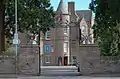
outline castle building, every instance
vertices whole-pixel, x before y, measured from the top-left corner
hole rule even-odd
[[[68,2],[68,4],[66,4],[62,1],[64,0],[60,0],[60,2],[57,9],[56,14],[56,18],[55,16],[56,22],[55,28],[52,28],[48,31],[47,31],[45,35],[41,33],[40,48],[41,46],[41,61],[42,65],[69,65],[74,64],[74,62],[77,56],[76,55],[77,52],[79,52],[79,45],[82,44],[92,44],[94,43],[93,32],[92,25],[94,24],[94,20],[92,11],[90,10],[75,10],[75,2]]]

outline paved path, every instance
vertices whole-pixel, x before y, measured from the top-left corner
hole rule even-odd
[[[25,77],[11,78],[0,78],[1,79],[120,79],[120,77],[96,77],[82,76],[71,76],[73,77],[69,76],[65,76],[67,77],[63,76],[57,76],[51,77],[47,76],[49,77],[40,76],[36,77],[38,76],[34,77],[36,76],[31,77],[33,76],[29,77]]]
[[[77,72],[77,67],[73,66],[66,66],[68,67],[64,66],[42,66],[41,69],[42,67],[41,71],[41,75],[43,76],[20,76],[19,74],[19,76],[15,78],[15,75],[4,75],[0,74],[0,79],[120,79],[120,77],[109,77],[113,75],[116,76],[120,76],[119,74],[115,74],[105,75],[97,75],[96,77],[94,76],[95,77],[91,76],[79,76],[80,74],[81,73]],[[10,77],[12,78],[9,78]]]

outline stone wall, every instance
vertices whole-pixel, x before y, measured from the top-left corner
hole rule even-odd
[[[100,55],[99,46],[93,44],[91,45],[80,45],[79,53],[77,53],[77,57],[78,55],[77,59],[80,63],[80,68],[83,75],[99,74],[107,74],[116,73],[120,73],[120,62],[119,58],[117,59],[113,59],[117,57],[112,58],[114,57],[110,58],[112,57],[100,57]]]
[[[109,57],[105,56],[107,57],[101,57],[100,63],[101,67],[100,69],[104,71],[101,71],[101,73],[120,73],[120,58],[118,57]]]
[[[28,33],[19,33],[19,37],[21,42],[20,41],[19,52],[19,74],[23,74],[36,75],[39,73],[39,46],[37,44],[33,44],[33,42],[36,42],[36,39],[31,38],[34,36],[32,34],[27,32]]]
[[[19,57],[19,74],[23,74],[36,75],[39,73],[39,50],[38,45],[21,45],[19,51],[20,52]]]
[[[15,74],[15,56],[0,56],[0,74]]]
[[[38,45],[20,45],[20,47],[18,49],[19,53],[18,51],[19,58],[18,59],[18,63],[17,61],[16,63],[16,59],[15,53],[13,50],[14,55],[13,56],[7,55],[9,56],[1,55],[0,58],[0,74],[16,74],[16,65],[17,62],[17,69],[17,73],[23,75],[38,75],[39,71],[39,52]]]
[[[95,45],[80,45],[79,49],[79,53],[76,54],[77,60],[80,64],[81,73],[84,75],[99,74],[107,74],[116,73],[120,73],[120,58],[118,57],[100,57],[100,55],[99,46]],[[33,75],[37,75],[39,71],[39,59],[38,55],[39,53],[37,44],[36,46],[34,45],[35,46],[27,45],[22,45],[24,46],[20,46],[19,53],[19,74],[26,74]],[[15,74],[15,56],[0,56],[0,74]]]

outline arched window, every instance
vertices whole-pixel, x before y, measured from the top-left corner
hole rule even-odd
[[[86,36],[87,34],[88,36],[88,30],[86,26],[84,25],[83,24],[80,28],[81,30],[81,34]]]

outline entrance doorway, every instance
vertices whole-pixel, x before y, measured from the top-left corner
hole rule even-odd
[[[68,64],[68,57],[66,55],[64,58],[64,66],[67,66]]]

